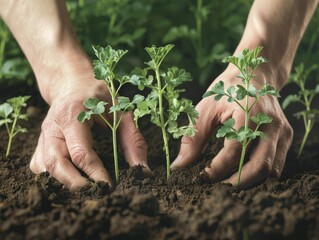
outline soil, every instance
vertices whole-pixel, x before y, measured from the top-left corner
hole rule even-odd
[[[114,191],[110,191],[107,185],[100,182],[92,184],[72,194],[47,173],[36,175],[31,172],[28,165],[36,145],[42,121],[48,108],[37,93],[33,91],[27,112],[32,113],[28,122],[23,123],[28,129],[29,133],[16,136],[10,157],[6,159],[4,155],[6,136],[4,131],[0,130],[0,240],[37,239],[151,239],[236,239],[240,240],[283,239],[319,239],[319,168],[318,139],[312,138],[306,146],[305,152],[300,159],[296,159],[297,138],[289,153],[281,179],[269,179],[260,185],[247,190],[238,190],[230,185],[219,183],[205,183],[198,177],[200,172],[221,147],[222,143],[213,139],[210,145],[195,164],[185,170],[174,172],[167,182],[166,177],[165,163],[161,145],[161,135],[157,128],[152,126],[146,121],[141,129],[149,145],[149,163],[155,176],[143,180],[141,167],[129,169],[122,156],[120,160],[120,183]],[[113,176],[112,154],[111,139],[94,132],[96,150]],[[179,141],[171,141],[171,155],[175,156],[178,150]]]

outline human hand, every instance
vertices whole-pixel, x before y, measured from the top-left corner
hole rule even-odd
[[[264,96],[258,102],[252,110],[251,114],[254,115],[257,113],[262,112],[273,118],[272,123],[263,125],[260,130],[268,135],[268,139],[264,140],[255,140],[250,147],[251,152],[243,166],[239,188],[246,188],[262,182],[268,177],[279,177],[283,169],[287,153],[291,144],[293,132],[276,98],[272,96]],[[231,117],[235,119],[235,130],[244,125],[244,112],[240,109],[236,103],[228,103],[225,97],[219,101],[215,101],[213,97],[207,97],[200,101],[196,107],[199,113],[199,118],[196,123],[197,134],[193,137],[182,137],[181,146],[178,156],[171,166],[172,169],[185,167],[197,159],[200,154],[203,150],[209,139],[219,125]],[[213,159],[210,165],[205,168],[201,175],[213,182],[221,181],[235,185],[237,182],[237,173],[241,151],[241,145],[238,141],[224,139],[224,146],[220,151]],[[241,84],[241,80],[237,78],[239,72],[229,66],[213,83],[223,80],[225,84],[225,90],[231,85]],[[258,73],[253,83],[257,88],[265,81],[272,82],[273,79],[267,79],[267,71],[264,69]]]
[[[76,84],[61,86],[59,94],[54,97],[47,115],[42,124],[41,132],[35,152],[31,160],[30,167],[33,172],[36,173],[47,171],[67,188],[73,191],[87,184],[87,179],[80,174],[80,169],[89,177],[96,181],[105,181],[112,187],[112,181],[100,158],[93,149],[93,141],[90,128],[98,120],[93,118],[85,123],[81,123],[77,119],[78,114],[82,111],[84,111],[83,100],[90,97],[95,97],[110,102],[110,100],[105,86],[100,84],[100,82],[93,79],[94,81],[81,82],[81,84]],[[144,166],[143,170],[146,175],[152,174],[147,165],[147,146],[145,141],[141,134],[136,128],[133,119],[132,114],[127,113],[123,118],[118,131],[120,143],[126,159],[130,166],[140,165]],[[104,115],[107,119],[111,116]]]

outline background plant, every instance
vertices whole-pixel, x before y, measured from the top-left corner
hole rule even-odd
[[[27,120],[27,115],[20,112],[25,106],[26,108],[26,101],[31,97],[29,96],[19,96],[14,98],[6,99],[8,100],[4,103],[0,105],[0,127],[4,125],[6,129],[8,136],[8,142],[6,150],[6,157],[8,157],[9,156],[13,138],[19,133],[23,133],[27,132],[27,129],[20,126],[18,123],[19,120]]]
[[[135,95],[132,101],[127,97],[119,96],[119,91],[124,85],[135,80],[126,75],[119,75],[114,72],[115,67],[121,59],[127,52],[127,50],[115,50],[110,46],[104,47],[93,47],[95,54],[98,59],[93,61],[95,78],[98,80],[102,80],[106,85],[111,96],[111,103],[106,102],[95,98],[89,98],[84,101],[84,105],[88,111],[81,112],[78,116],[78,120],[82,122],[90,119],[92,115],[96,115],[100,117],[112,131],[112,132],[114,163],[116,183],[119,183],[118,155],[117,136],[117,131],[123,116],[126,111],[134,109],[135,105],[144,100],[144,97],[140,95]],[[112,116],[112,122],[105,117],[105,105],[112,104],[108,111]]]
[[[311,65],[309,68],[305,69],[304,64],[302,63],[295,67],[295,73],[290,76],[289,83],[290,84],[292,83],[298,85],[299,91],[295,94],[291,94],[287,96],[284,100],[282,104],[283,109],[286,109],[289,105],[297,103],[303,104],[304,109],[295,113],[294,116],[298,118],[302,118],[303,120],[305,131],[303,138],[298,151],[298,157],[300,157],[303,151],[305,144],[314,125],[319,119],[319,109],[314,107],[312,103],[316,95],[319,95],[319,83],[315,86],[310,89],[305,87],[308,82],[310,74],[318,68],[318,65],[316,64]]]
[[[151,122],[161,128],[163,140],[163,148],[166,157],[167,179],[170,175],[170,163],[169,140],[169,133],[175,138],[178,138],[185,135],[192,136],[196,133],[193,127],[198,114],[190,99],[180,98],[180,94],[183,90],[178,88],[182,83],[191,81],[191,75],[183,69],[175,67],[168,68],[167,71],[163,71],[160,67],[167,54],[168,54],[174,46],[170,44],[163,47],[155,47],[155,46],[144,48],[152,60],[146,63],[148,67],[141,69],[136,69],[133,73],[132,77],[140,90],[146,88],[150,89],[150,93],[147,96],[144,101],[140,103],[134,111],[134,119],[137,124],[138,119],[146,115],[150,115],[151,119]],[[185,125],[179,126],[178,120],[180,119],[181,115],[187,116],[188,123]]]
[[[263,47],[258,47],[252,50],[245,49],[237,56],[230,56],[223,59],[223,63],[230,63],[236,66],[240,73],[239,77],[242,81],[243,85],[239,84],[235,86],[229,86],[225,92],[223,81],[217,82],[212,88],[203,95],[203,97],[214,96],[215,101],[219,101],[222,97],[226,97],[229,103],[236,103],[245,114],[245,118],[244,125],[238,129],[234,129],[235,119],[230,118],[224,122],[222,127],[217,131],[216,138],[226,137],[229,140],[235,139],[242,144],[242,148],[238,172],[237,186],[240,182],[240,179],[247,148],[251,141],[258,137],[265,138],[268,136],[259,129],[262,124],[271,123],[273,119],[265,113],[261,112],[251,116],[251,111],[260,98],[266,95],[271,95],[279,98],[279,93],[271,86],[265,82],[261,89],[256,89],[251,81],[255,76],[255,72],[259,65],[268,61],[259,55]],[[254,122],[256,125],[254,129],[249,128],[250,121]],[[253,102],[248,100],[253,99]]]

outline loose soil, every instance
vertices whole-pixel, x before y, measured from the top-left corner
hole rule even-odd
[[[27,113],[31,113],[30,120],[24,124],[30,131],[26,134],[18,135],[14,140],[11,156],[6,160],[4,150],[7,139],[4,130],[0,131],[0,240],[37,239],[172,239],[237,239],[241,240],[282,239],[319,239],[319,180],[318,139],[312,138],[306,147],[306,151],[300,159],[296,159],[295,154],[298,141],[296,140],[289,153],[281,179],[269,179],[260,185],[247,190],[240,191],[229,185],[220,183],[206,183],[200,180],[199,173],[221,147],[222,143],[213,139],[210,145],[195,164],[182,171],[174,172],[167,182],[164,155],[162,151],[160,131],[146,121],[141,129],[149,145],[149,162],[155,177],[143,179],[140,166],[130,170],[121,155],[120,183],[114,191],[110,192],[107,185],[100,182],[92,184],[78,192],[71,193],[67,190],[47,173],[36,175],[31,172],[28,165],[36,145],[42,121],[45,116],[47,108],[37,93],[33,92]],[[111,138],[94,133],[96,150],[113,176]],[[175,157],[179,145],[178,141],[172,141],[171,146],[171,155]]]

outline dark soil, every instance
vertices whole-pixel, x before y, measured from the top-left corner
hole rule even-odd
[[[319,168],[318,139],[312,138],[306,148],[305,153],[300,160],[295,158],[295,149],[298,143],[297,139],[289,154],[281,180],[269,179],[259,186],[243,191],[239,191],[229,185],[219,183],[213,184],[203,183],[199,178],[199,173],[221,146],[220,142],[212,141],[211,145],[194,165],[182,171],[174,172],[168,182],[166,179],[160,132],[146,122],[142,130],[149,144],[149,162],[154,174],[154,178],[142,179],[140,166],[130,170],[121,156],[121,184],[111,193],[105,183],[94,183],[78,192],[72,194],[46,173],[35,175],[29,169],[28,164],[37,143],[40,127],[47,108],[40,98],[35,93],[29,104],[29,112],[35,113],[25,125],[30,131],[26,134],[18,135],[14,140],[11,156],[7,160],[4,155],[5,144],[7,139],[4,130],[0,131],[0,240],[37,239],[185,239],[241,239],[245,240],[278,239],[319,239]],[[111,140],[95,133],[96,149],[110,171],[113,175]],[[178,152],[178,142],[172,142],[172,157]]]

